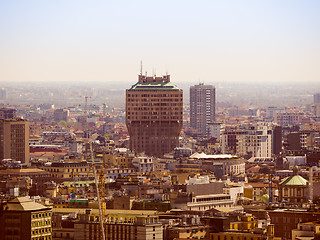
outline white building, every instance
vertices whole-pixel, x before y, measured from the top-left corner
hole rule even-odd
[[[274,149],[273,142],[275,141],[274,134],[274,126],[268,123],[260,123],[253,126],[249,126],[247,129],[234,131],[224,132],[221,136],[221,147],[223,153],[232,153],[240,156],[244,156],[249,155],[253,157],[260,158],[272,158],[272,153]]]
[[[134,166],[137,170],[139,172],[150,172],[154,171],[154,163],[152,158],[150,157],[137,157],[132,160],[133,167]]]
[[[272,120],[274,120],[276,113],[285,113],[285,108],[281,107],[268,107],[266,110],[266,118]]]
[[[204,211],[215,208],[220,207],[226,207],[230,208],[234,205],[233,200],[232,200],[230,195],[226,194],[212,194],[208,195],[192,196],[192,201],[187,203],[186,206],[186,210],[195,211]]]
[[[224,130],[225,125],[221,123],[217,122],[212,122],[214,123],[210,123],[208,124],[209,130],[209,136],[214,138],[216,138],[217,141],[220,141],[220,138],[221,134]]]
[[[203,170],[212,171],[214,172],[216,177],[220,178],[224,175],[237,175],[244,174],[245,172],[245,162],[237,156],[226,154],[208,155],[203,153],[199,154],[200,153],[196,153],[192,155],[191,154],[190,159],[202,160],[202,166]]]

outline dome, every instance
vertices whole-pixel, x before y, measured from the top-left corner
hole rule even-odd
[[[284,186],[307,186],[307,182],[309,182],[301,176],[299,175],[293,175],[295,176],[291,176],[284,179],[279,185]]]

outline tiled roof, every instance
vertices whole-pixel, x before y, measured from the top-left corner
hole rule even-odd
[[[306,186],[308,181],[301,176],[299,175],[294,175],[296,176],[291,176],[284,179],[279,185],[284,186]]]

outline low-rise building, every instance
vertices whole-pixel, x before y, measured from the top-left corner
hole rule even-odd
[[[292,230],[292,240],[314,240],[312,239],[319,240],[320,238],[320,223],[319,221],[316,221],[312,222],[298,223],[297,228],[297,229]]]
[[[155,239],[159,240],[163,240],[163,226],[159,221],[159,217],[156,211],[122,210],[114,210],[106,209],[106,221],[104,225],[106,239],[121,240],[119,239],[138,240],[151,240]],[[53,209],[55,219],[59,222],[61,222],[61,216],[71,214],[73,218],[66,219],[60,224],[53,223],[55,227],[53,227],[53,237],[58,238],[64,235],[65,237],[68,232],[70,237],[73,236],[72,239],[79,240],[84,240],[99,239],[100,235],[100,218],[98,209],[72,209],[60,208],[56,209]]]

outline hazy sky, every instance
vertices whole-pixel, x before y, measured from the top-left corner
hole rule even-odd
[[[173,0],[140,0],[107,0],[103,1],[55,0],[40,1],[26,0],[15,1],[0,0],[0,82],[17,81],[85,81],[124,82],[124,88],[136,82],[140,69],[140,61],[143,60],[143,72],[160,75],[170,72],[173,83],[186,82],[197,82],[213,83],[227,81],[263,82],[268,81],[278,82],[282,81],[293,82],[320,82],[320,1],[240,0],[201,1]]]

